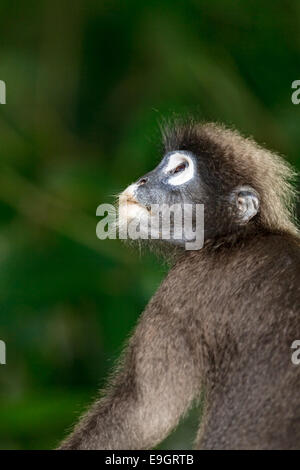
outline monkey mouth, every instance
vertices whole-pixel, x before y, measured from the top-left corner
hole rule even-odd
[[[142,205],[136,200],[136,199],[131,196],[130,196],[126,198],[126,203],[129,204],[134,204],[140,206]]]
[[[151,206],[149,205],[145,205],[136,200],[132,195],[129,195],[121,194],[119,201],[120,205],[135,205],[139,207],[140,208],[146,209],[150,214],[151,212]]]

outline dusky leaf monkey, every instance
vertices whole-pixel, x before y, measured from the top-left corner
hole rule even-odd
[[[194,448],[211,449],[300,449],[300,367],[291,362],[293,340],[300,339],[299,281],[300,271],[299,235],[293,217],[295,195],[290,182],[294,172],[284,160],[234,131],[218,125],[190,122],[167,125],[163,130],[163,158],[158,166],[124,191],[120,197],[121,204],[128,202],[127,218],[144,217],[152,204],[197,203],[204,204],[204,246],[199,250],[186,250],[171,239],[167,243],[176,246],[176,261],[143,313],[111,380],[102,395],[79,421],[74,430],[61,444],[60,449],[147,449],[155,446],[167,436],[195,401],[204,393],[204,410]]]

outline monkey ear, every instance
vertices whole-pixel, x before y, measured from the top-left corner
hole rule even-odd
[[[232,193],[232,198],[237,210],[239,224],[243,225],[248,223],[259,211],[260,202],[258,194],[251,186],[238,186]]]

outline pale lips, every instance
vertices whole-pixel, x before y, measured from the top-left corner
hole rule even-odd
[[[140,208],[145,209],[149,212],[151,212],[151,210],[150,206],[146,206],[138,202],[135,198],[131,191],[127,191],[130,187],[120,194],[119,199],[119,204],[120,206],[125,205],[136,205]]]

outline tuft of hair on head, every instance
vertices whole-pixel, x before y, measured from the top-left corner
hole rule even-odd
[[[260,210],[258,216],[260,223],[265,229],[276,232],[285,232],[295,235],[299,234],[296,219],[296,199],[298,194],[294,186],[297,174],[287,161],[276,153],[261,146],[250,137],[245,137],[235,130],[216,123],[199,123],[192,119],[185,120],[175,120],[163,123],[161,127],[162,139],[165,152],[176,150],[189,150],[200,158],[214,160],[212,166],[222,172],[222,167],[226,169],[226,175],[231,177],[233,181],[252,186],[258,192],[260,199]]]

